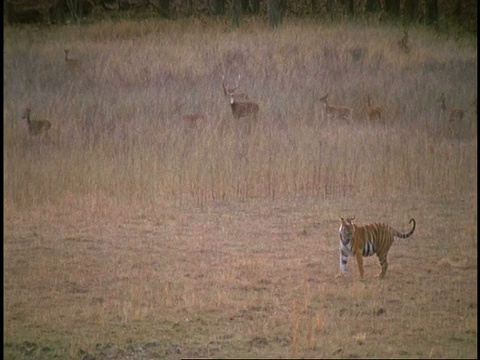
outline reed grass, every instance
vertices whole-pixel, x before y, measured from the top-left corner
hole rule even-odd
[[[199,202],[220,199],[268,198],[298,194],[310,196],[387,194],[393,192],[465,192],[474,189],[476,158],[476,116],[470,106],[476,95],[476,48],[434,38],[426,28],[411,29],[412,53],[399,53],[395,40],[401,31],[387,26],[292,24],[272,32],[260,24],[233,32],[220,23],[200,30],[196,24],[148,21],[137,24],[127,22],[105,22],[83,28],[70,27],[34,32],[30,29],[7,28],[5,38],[4,165],[6,201],[20,207],[47,202],[59,202],[69,192],[95,197],[99,192],[128,201],[162,198],[186,199]],[[243,136],[241,122],[233,119],[227,99],[222,96],[221,77],[242,75],[240,87],[260,105],[259,120],[254,134]],[[35,112],[51,119],[59,134],[56,146],[32,143],[25,133],[25,126],[17,115],[30,103]],[[443,92],[468,113],[452,139],[441,132],[442,122],[436,99]],[[327,123],[318,98],[328,91],[331,98],[352,108],[354,124],[346,126],[340,122]],[[367,126],[364,101],[369,92],[385,110],[386,127]],[[82,74],[64,72],[62,52],[67,44],[86,65]],[[182,116],[189,113],[209,113],[209,120],[203,129],[187,132]]]

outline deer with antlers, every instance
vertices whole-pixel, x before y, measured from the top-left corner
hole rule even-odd
[[[259,105],[252,101],[248,100],[248,96],[244,94],[235,94],[235,90],[237,89],[240,78],[239,76],[235,87],[231,88],[227,87],[224,81],[224,77],[222,75],[222,84],[225,94],[230,97],[230,103],[233,115],[237,119],[251,115],[256,119],[259,109]]]

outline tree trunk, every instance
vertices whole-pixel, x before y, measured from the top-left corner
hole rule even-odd
[[[194,13],[194,0],[187,0],[188,4],[188,11],[187,16],[192,16]]]
[[[212,1],[213,5],[213,11],[215,15],[221,15],[225,14],[225,0],[214,0]]]
[[[419,0],[405,0],[404,5],[404,16],[406,21],[414,21],[418,10]]]
[[[170,16],[170,0],[159,0],[159,11],[161,16],[167,18],[171,17]]]
[[[242,13],[248,13],[250,9],[249,8],[249,0],[241,0]]]
[[[365,6],[365,11],[368,12],[376,12],[380,10],[381,8],[381,6],[379,0],[367,0]]]
[[[334,0],[327,0],[327,12],[331,20],[332,18],[333,20],[334,6]]]
[[[254,14],[258,14],[260,10],[260,0],[252,0],[252,13]]]
[[[438,19],[438,1],[436,0],[427,0],[426,3],[426,21],[427,25],[434,24],[432,23],[437,23]]]
[[[286,8],[286,0],[267,0],[267,10],[269,22],[269,25],[274,28],[278,26],[282,23]]]
[[[346,11],[346,14],[349,15],[354,15],[354,0],[342,0],[342,4]]]
[[[400,12],[400,0],[386,0],[385,4],[386,6],[386,12],[394,17],[398,17]]]
[[[240,25],[242,12],[241,1],[243,0],[233,0],[232,5],[232,25],[235,27],[239,27]]]

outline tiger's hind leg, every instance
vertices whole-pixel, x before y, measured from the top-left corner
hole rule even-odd
[[[359,250],[356,254],[357,263],[358,265],[360,278],[363,279],[364,277],[363,257],[362,253]]]
[[[383,279],[386,273],[388,267],[387,256],[385,255],[386,256],[379,257],[380,264],[382,268],[381,272],[379,274],[379,278],[382,279]]]

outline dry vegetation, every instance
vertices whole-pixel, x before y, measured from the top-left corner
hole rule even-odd
[[[286,23],[274,32],[255,21],[234,32],[221,22],[208,24],[148,20],[141,22],[105,22],[84,27],[4,28],[4,356],[10,359],[140,359],[198,357],[477,357],[477,130],[476,115],[477,64],[476,41],[457,41],[435,37],[424,28],[409,28],[409,53],[398,48],[402,28],[385,25]],[[404,232],[412,216],[418,221],[415,234],[407,240],[397,239],[389,254],[389,270],[383,282],[377,278],[380,267],[376,258],[365,259],[366,280],[358,281],[356,263],[350,258],[347,279],[334,279],[339,268],[338,215],[355,215],[360,223],[383,221]],[[259,104],[258,120],[248,132],[242,119],[235,119],[221,85],[223,73],[230,82],[241,76],[240,91]],[[28,105],[51,123],[51,142],[31,135],[21,113]],[[324,93],[352,110],[352,123],[327,118],[319,99]],[[454,124],[443,116],[437,100],[443,92],[450,103],[464,110],[464,117]],[[369,120],[365,100],[368,94],[382,110],[382,121]],[[64,50],[69,48],[83,66],[77,71],[68,71]],[[206,114],[193,127],[187,120],[193,114]]]

